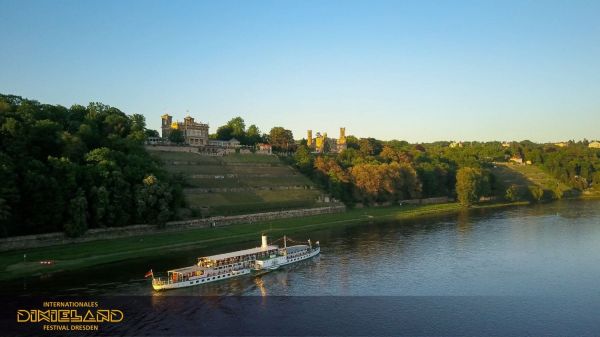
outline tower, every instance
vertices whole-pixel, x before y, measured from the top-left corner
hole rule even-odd
[[[169,114],[165,114],[161,116],[161,127],[162,135],[161,133],[162,138],[166,138],[169,136],[172,123],[172,118]]]
[[[307,145],[309,148],[312,147],[313,143],[312,132],[312,130],[307,130]]]
[[[345,127],[340,127],[340,133],[339,138],[337,142],[336,148],[336,152],[338,152],[338,153],[346,149],[347,147],[345,132]]]
[[[193,125],[195,122],[194,123],[194,118],[193,118],[188,115],[184,119],[184,125],[189,126]]]
[[[339,138],[337,143],[340,144],[346,144],[345,127],[340,127],[340,133]]]
[[[323,153],[325,149],[325,144],[327,136],[326,132],[321,135],[321,133],[317,132],[316,137],[316,151],[320,153]]]

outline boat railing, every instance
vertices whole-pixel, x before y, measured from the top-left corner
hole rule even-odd
[[[193,278],[185,277],[180,279],[174,280],[168,277],[163,278],[161,277],[154,277],[152,280],[153,284],[157,285],[161,285],[178,283],[188,281],[188,280],[198,278],[198,277]],[[210,273],[206,273],[203,277],[208,277],[217,276],[233,272],[241,271],[248,268],[240,267],[229,268],[220,270]]]

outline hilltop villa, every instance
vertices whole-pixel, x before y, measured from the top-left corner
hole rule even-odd
[[[184,138],[184,143],[193,146],[204,146],[209,145],[209,128],[208,124],[198,123],[193,120],[195,119],[189,116],[184,118],[184,122],[173,122],[172,116],[166,114],[161,116],[162,122],[161,126],[163,139],[167,139],[172,131],[173,130],[178,130],[182,131]]]

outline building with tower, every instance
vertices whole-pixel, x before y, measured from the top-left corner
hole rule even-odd
[[[209,128],[208,124],[195,122],[194,118],[187,116],[185,117],[183,122],[173,122],[172,116],[166,114],[161,117],[162,121],[161,128],[161,135],[163,139],[168,139],[173,130],[178,130],[182,132],[184,139],[184,143],[191,146],[205,146],[209,144]]]
[[[312,130],[307,130],[307,147],[314,152],[319,153],[331,152],[335,153],[339,153],[347,148],[347,141],[345,133],[345,127],[340,127],[340,134],[338,139],[332,138],[328,138],[326,132],[321,133],[317,132],[314,139],[312,134]]]

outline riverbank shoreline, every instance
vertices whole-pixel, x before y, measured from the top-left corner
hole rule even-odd
[[[366,224],[378,221],[403,220],[415,219],[438,215],[456,213],[463,211],[500,208],[528,205],[528,202],[515,202],[511,203],[499,203],[481,204],[465,209],[457,203],[450,203],[426,205],[409,205],[373,208],[352,209],[342,213],[324,214],[309,216],[301,218],[290,218],[247,224],[239,224],[222,227],[194,229],[173,232],[159,231],[155,233],[109,240],[101,240],[65,245],[61,245],[3,252],[0,256],[0,281],[4,281],[56,272],[69,271],[136,258],[152,257],[174,251],[195,248],[212,248],[228,244],[239,243],[250,241],[262,233],[272,236],[277,236],[333,227]],[[51,264],[43,264],[39,261],[51,261]]]

